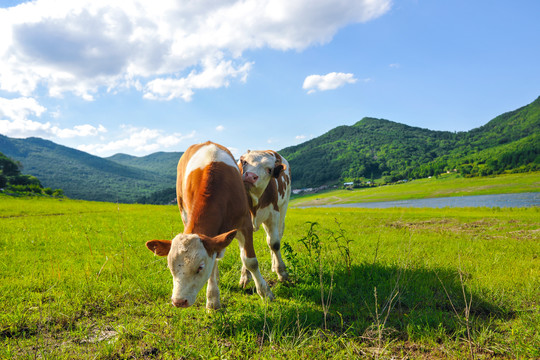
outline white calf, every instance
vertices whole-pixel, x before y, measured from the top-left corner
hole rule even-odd
[[[254,231],[257,231],[262,223],[267,235],[267,243],[272,253],[272,270],[276,272],[280,281],[288,280],[288,275],[280,251],[280,243],[283,236],[286,212],[291,192],[291,174],[287,160],[274,151],[249,151],[242,155],[238,164],[241,170],[246,191],[247,191]],[[249,280],[249,273],[243,268],[241,282],[245,285]]]

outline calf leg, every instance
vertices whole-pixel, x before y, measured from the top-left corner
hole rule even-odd
[[[248,285],[251,280],[251,274],[244,264],[244,261],[242,261],[242,265],[240,281],[239,284],[244,288]]]
[[[263,298],[267,298],[273,301],[274,296],[259,270],[258,261],[255,255],[253,245],[252,236],[250,241],[245,237],[243,233],[239,231],[237,234],[240,246],[240,256],[243,264],[242,273],[240,281],[240,286],[245,286],[249,280],[247,273],[249,272],[253,278],[258,294]]]
[[[262,224],[267,235],[267,243],[271,251],[272,257],[272,269],[278,276],[279,281],[285,281],[289,279],[288,274],[286,270],[286,266],[282,258],[280,250],[280,246],[282,231],[278,228],[278,224],[274,222],[267,222]]]
[[[206,308],[209,310],[213,310],[221,308],[220,299],[220,293],[218,285],[219,275],[218,264],[218,260],[216,259],[211,275],[208,281],[207,285],[206,298],[207,296]]]

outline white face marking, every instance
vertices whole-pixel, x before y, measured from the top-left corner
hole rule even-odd
[[[234,160],[228,153],[224,151],[214,144],[209,144],[201,147],[192,155],[186,166],[184,177],[184,182],[187,182],[187,177],[190,173],[196,169],[203,169],[211,163],[214,162],[222,162],[234,168],[239,171],[238,167]]]
[[[275,156],[265,152],[259,151],[251,151],[242,156],[244,162],[242,166],[243,166],[243,173],[251,172],[258,176],[258,179],[254,185],[256,193],[262,193],[267,186],[272,176],[275,165],[276,160]]]
[[[209,256],[198,235],[192,234],[179,234],[173,239],[168,256],[168,265],[173,277],[173,285],[172,300],[187,300],[187,305],[191,306],[195,301],[197,294],[208,280],[210,276],[216,259],[216,255]]]

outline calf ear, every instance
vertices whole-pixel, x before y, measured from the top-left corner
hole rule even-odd
[[[281,164],[274,166],[273,175],[276,179],[277,178],[280,176],[281,172],[285,170],[287,165]]]
[[[209,255],[211,255],[214,253],[218,253],[225,249],[231,242],[235,237],[237,233],[237,229],[235,229],[228,232],[218,235],[214,237],[208,237],[203,235],[199,235],[203,244]]]
[[[243,164],[244,156],[241,156],[239,159],[237,164],[240,169],[243,169],[242,162]]]
[[[167,256],[170,250],[171,246],[171,241],[169,240],[153,240],[146,242],[146,247],[156,255],[161,256]]]

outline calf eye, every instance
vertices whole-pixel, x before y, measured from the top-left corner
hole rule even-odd
[[[268,174],[271,174],[272,173],[272,169],[268,168],[267,171]]]
[[[203,270],[204,266],[202,263],[198,268],[197,270],[197,274],[201,272]]]

